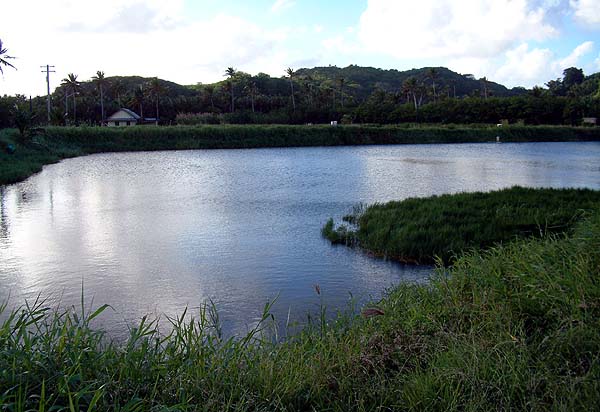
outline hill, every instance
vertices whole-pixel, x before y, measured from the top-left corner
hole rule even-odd
[[[525,94],[527,89],[519,88],[509,89],[502,85],[485,79],[477,79],[471,74],[460,74],[443,67],[428,67],[403,71],[393,70],[386,70],[370,67],[362,67],[353,65],[343,68],[332,66],[298,70],[298,75],[319,79],[338,82],[343,78],[351,94],[355,95],[359,100],[364,100],[375,91],[379,89],[388,92],[398,92],[402,90],[404,82],[411,77],[415,78],[417,82],[429,88],[436,84],[436,93],[445,95],[449,97],[462,97],[480,94],[484,88],[487,88],[489,96],[507,97]]]
[[[496,123],[502,119],[527,124],[561,124],[578,125],[583,117],[600,117],[600,73],[585,76],[582,70],[573,67],[565,70],[562,78],[547,81],[548,89],[509,88],[485,78],[477,79],[472,74],[461,74],[444,67],[429,67],[401,71],[351,65],[344,68],[333,66],[298,69],[291,74],[274,77],[264,73],[253,75],[236,70],[233,76],[212,84],[181,85],[171,81],[135,76],[109,76],[103,90],[105,114],[109,115],[121,107],[127,107],[146,117],[159,117],[161,124],[244,123],[288,124],[327,123],[333,120],[356,123]],[[102,118],[99,89],[93,81],[81,81],[75,98],[68,86],[58,86],[52,95],[51,123],[56,125],[73,124],[101,124]],[[45,124],[47,118],[45,97],[37,97],[30,102],[23,96],[6,96],[0,100],[0,127],[15,127],[15,104],[32,112],[36,123]],[[158,99],[150,84],[156,80],[160,87]]]

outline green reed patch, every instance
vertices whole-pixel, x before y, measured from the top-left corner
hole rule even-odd
[[[519,237],[539,237],[548,233],[559,233],[567,231],[589,211],[600,205],[600,191],[585,189],[535,189],[515,187],[487,193],[478,192],[436,196],[423,199],[413,198],[360,208],[343,219],[347,222],[336,227],[332,218],[323,227],[322,234],[332,242],[360,247],[376,255],[407,262],[430,263],[437,257],[446,263],[451,262],[456,255],[470,248],[484,248]]]

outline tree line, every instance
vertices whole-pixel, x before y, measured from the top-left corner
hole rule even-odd
[[[288,124],[327,123],[334,120],[343,123],[431,123],[456,124],[509,122],[527,124],[580,124],[582,117],[600,117],[600,72],[586,77],[582,70],[572,67],[564,70],[563,77],[549,81],[546,88],[535,87],[530,90],[519,88],[508,89],[485,78],[476,79],[473,75],[456,73],[440,66],[406,71],[382,70],[351,65],[345,68],[333,66],[309,69],[285,69],[279,78],[263,73],[252,75],[228,66],[223,73],[223,80],[215,83],[184,86],[157,78],[107,76],[100,70],[88,81],[80,81],[78,75],[70,73],[52,93],[50,123],[57,125],[102,125],[109,115],[123,107],[133,110],[141,116],[156,119],[162,124],[200,124],[204,123],[259,124]],[[14,127],[25,110],[33,123],[47,124],[46,97],[28,98],[22,95],[0,97],[0,127]],[[7,51],[0,42],[0,67],[13,67],[8,60]]]

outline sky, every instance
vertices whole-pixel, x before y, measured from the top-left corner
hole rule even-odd
[[[78,80],[89,80],[100,69],[108,76],[121,75],[155,76],[182,84],[210,83],[223,79],[225,69],[229,66],[254,75],[260,72],[283,77],[285,69],[333,65],[344,67],[350,64],[400,70],[441,65],[463,74],[468,73],[513,87],[541,85],[561,76],[564,68],[581,67],[586,75],[600,71],[600,0],[254,0],[14,0],[0,0],[0,38],[18,70],[4,67],[4,75],[0,77],[0,94],[46,95],[46,78],[40,66],[48,64],[56,66],[50,78],[52,91],[69,72],[78,75]]]

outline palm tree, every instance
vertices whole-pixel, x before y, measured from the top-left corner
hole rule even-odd
[[[225,72],[225,76],[229,76],[229,87],[231,94],[231,112],[233,113],[235,108],[234,105],[234,86],[233,88],[234,82],[234,77],[235,77],[237,73],[236,69],[232,67],[228,67]]]
[[[483,88],[484,99],[486,99],[487,101],[488,95],[488,83],[489,83],[486,77],[484,77],[480,79],[480,80],[482,84]]]
[[[287,68],[286,72],[289,78],[291,89],[291,93],[293,109],[294,113],[296,109],[295,103],[294,90],[293,81],[293,77],[295,73],[293,69],[291,68]]]
[[[345,78],[341,76],[338,78],[338,82],[340,89],[340,96],[341,106],[344,107],[344,94]]]
[[[118,78],[113,82],[112,89],[113,92],[115,96],[116,94],[116,99],[118,103],[119,108],[123,107],[122,106],[121,101],[121,95],[126,92],[125,91],[125,86],[122,80]]]
[[[418,109],[418,105],[416,97],[418,86],[416,78],[411,76],[404,81],[402,86],[403,88],[403,92],[407,94],[410,97],[408,98],[412,97],[415,109],[416,110]]]
[[[438,74],[438,70],[435,68],[429,68],[427,72],[427,76],[431,79],[432,83],[433,95],[434,103],[436,100],[436,96],[435,79],[437,78]]]
[[[251,107],[253,114],[255,111],[255,100],[256,96],[258,93],[258,89],[257,85],[255,81],[251,81],[245,88],[245,90],[250,97],[251,99]]]
[[[308,102],[308,106],[312,108],[313,104],[314,96],[314,91],[315,87],[314,80],[310,75],[307,75],[303,77],[301,84],[305,93],[303,94],[305,95]]]
[[[213,85],[205,85],[204,88],[205,93],[208,95],[211,105],[212,112],[214,112],[215,107],[214,106],[214,93],[215,89]]]
[[[10,59],[14,59],[15,57],[7,55],[6,54],[8,50],[5,47],[4,49],[2,41],[0,38],[0,73],[3,74],[3,70],[2,66],[13,67],[16,71],[16,68],[6,60]]]
[[[104,103],[104,86],[108,84],[108,82],[105,77],[104,71],[97,71],[96,76],[91,77],[94,83],[95,83],[100,92],[101,114],[101,124],[104,125],[105,118]]]
[[[65,93],[65,103],[67,107],[67,114],[68,112],[67,100],[69,96],[73,96],[73,111],[74,109],[73,120],[76,124],[76,97],[80,89],[80,83],[77,79],[78,76],[72,73],[69,73],[66,78],[62,79],[62,84],[67,90],[71,92],[71,94]]]
[[[132,102],[135,105],[139,107],[140,115],[143,119],[143,110],[144,92],[143,85],[139,85],[134,91]]]
[[[150,81],[149,87],[149,91],[152,96],[154,96],[156,104],[156,123],[158,126],[159,116],[159,102],[160,96],[163,92],[164,94],[165,89],[160,83],[159,79],[156,77]]]

